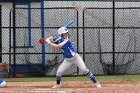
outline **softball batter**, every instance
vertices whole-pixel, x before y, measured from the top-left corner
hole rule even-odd
[[[69,38],[69,33],[66,27],[62,27],[58,29],[58,33],[60,36],[60,38],[56,39],[58,40],[53,41],[52,36],[46,39],[45,41],[49,44],[54,48],[61,49],[62,55],[63,53],[64,60],[58,69],[56,75],[56,84],[51,88],[60,88],[61,86],[61,78],[64,72],[73,64],[74,64],[81,70],[82,70],[83,73],[91,79],[96,86],[98,88],[102,87],[101,86],[99,82],[98,83],[94,76],[90,70],[86,68],[85,63],[84,63],[82,58],[81,57],[75,50],[73,46],[72,42]]]

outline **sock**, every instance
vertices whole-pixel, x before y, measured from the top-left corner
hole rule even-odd
[[[89,72],[85,75],[87,76],[94,82],[92,83],[96,83],[97,82],[94,76],[91,71],[87,71]]]
[[[60,85],[61,79],[61,77],[56,77],[56,81],[57,85]]]

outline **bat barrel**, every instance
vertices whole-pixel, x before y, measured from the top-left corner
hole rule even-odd
[[[64,27],[68,28],[75,20],[74,18],[73,20],[69,21]]]

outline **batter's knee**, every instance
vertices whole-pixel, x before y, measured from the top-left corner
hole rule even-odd
[[[58,70],[57,71],[56,76],[59,77],[61,77],[63,74],[63,72]]]
[[[82,69],[84,74],[86,75],[89,71],[89,69],[85,68],[83,69]]]

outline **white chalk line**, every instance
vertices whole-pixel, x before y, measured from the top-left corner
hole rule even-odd
[[[42,88],[38,88],[33,90],[29,90],[26,92],[48,92],[52,93],[54,92],[57,93],[55,92],[60,93],[68,93],[65,91],[63,91],[59,89],[50,89]]]
[[[59,89],[51,89],[41,88],[38,88],[34,89],[29,89],[25,90],[27,89],[19,90],[13,90],[6,93],[18,93],[16,92],[21,93],[25,92],[26,93],[27,92],[28,93],[32,92],[30,93],[46,93],[44,92],[49,93],[68,93],[73,91],[71,90],[64,90],[66,91]]]
[[[40,93],[48,92],[51,93],[68,93],[65,91],[27,91],[27,92]]]

